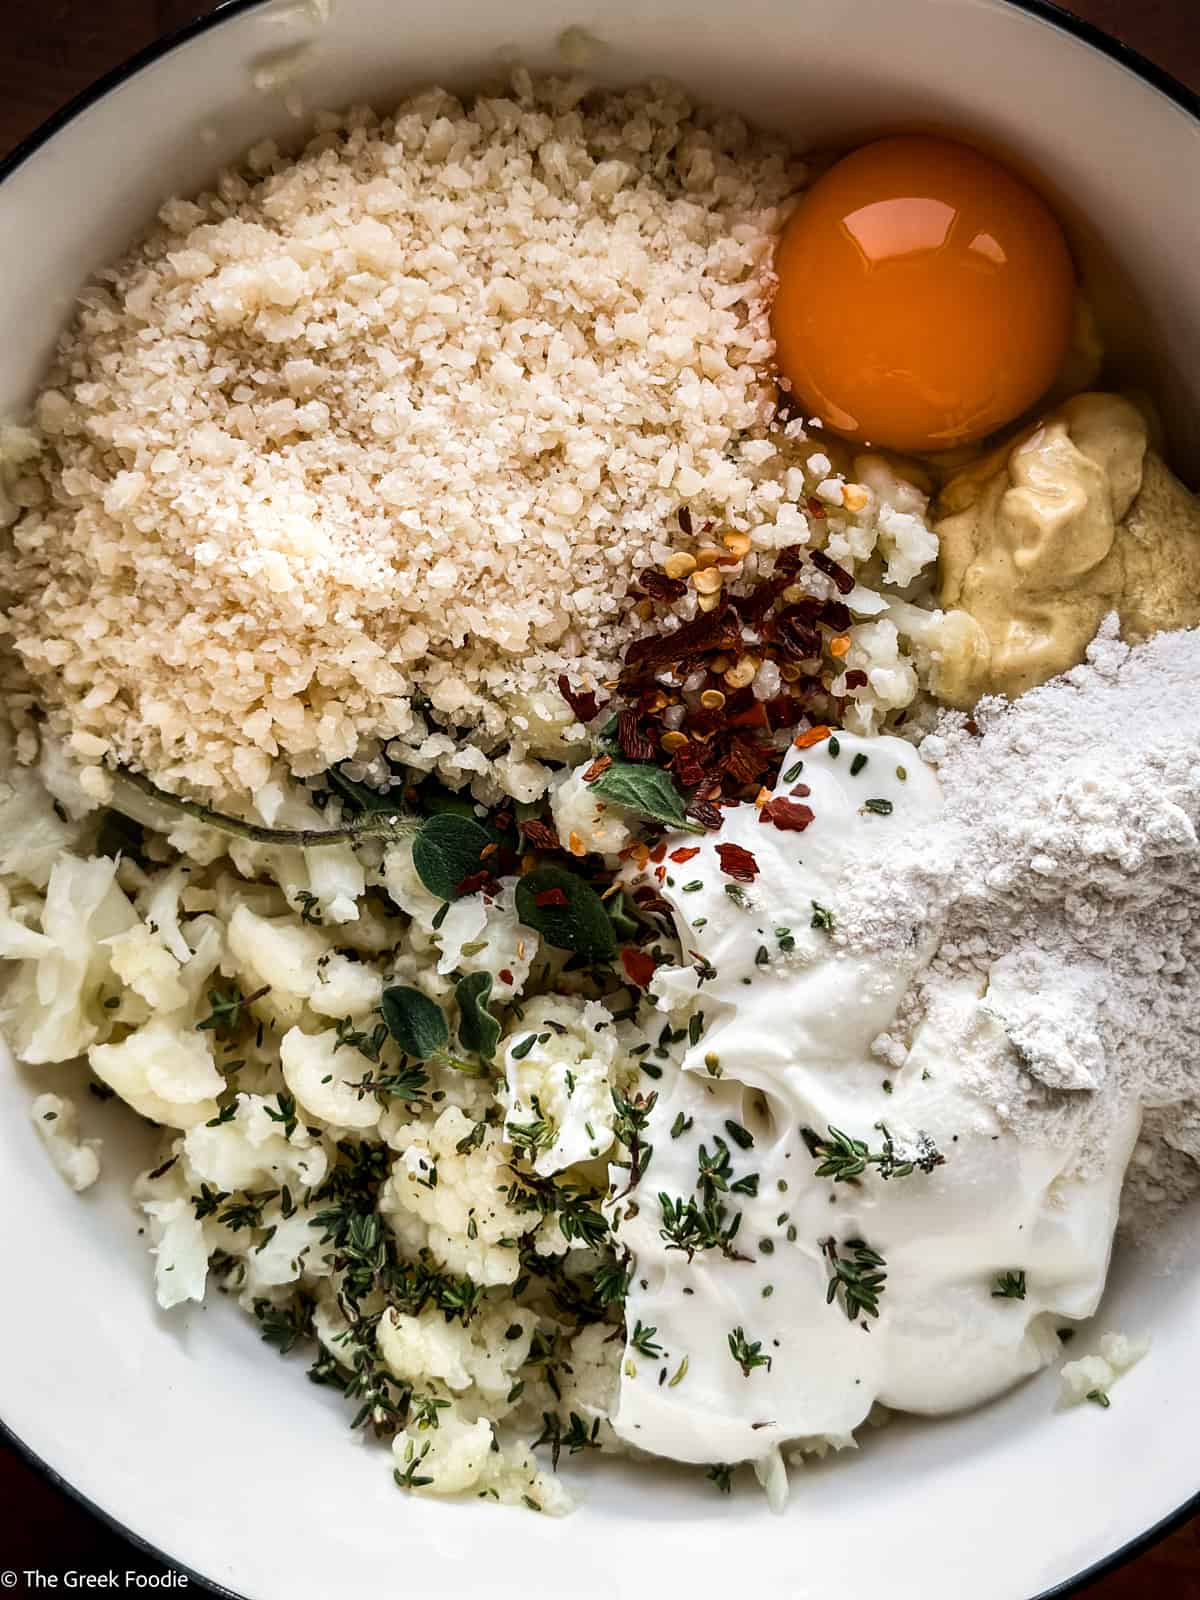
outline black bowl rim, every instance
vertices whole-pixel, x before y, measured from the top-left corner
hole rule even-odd
[[[62,129],[117,87],[175,49],[227,21],[271,2],[267,0],[221,0],[214,10],[158,38],[86,87],[27,136],[0,163],[0,185]],[[1138,51],[1050,0],[1001,0],[1005,3],[1062,31],[1126,68],[1200,123],[1200,96]],[[0,1419],[0,1439],[52,1484],[141,1551],[181,1573],[223,1600],[246,1600],[235,1591],[181,1563],[99,1506],[42,1459]],[[1200,1488],[1173,1511],[1104,1558],[1028,1600],[1066,1600],[1139,1556],[1200,1511]]]

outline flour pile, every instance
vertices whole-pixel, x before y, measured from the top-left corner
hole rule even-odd
[[[1131,1166],[1122,1220],[1135,1234],[1148,1232],[1160,1203],[1181,1201],[1200,1185],[1200,818],[1200,631],[1166,633],[1132,650],[1120,642],[1115,617],[1107,619],[1088,653],[1087,663],[1013,702],[986,699],[970,718],[946,713],[922,744],[921,755],[937,768],[944,791],[945,815],[907,838],[883,859],[860,865],[839,899],[838,937],[849,947],[904,950],[933,930],[940,934],[939,951],[895,1032],[876,1041],[880,1056],[899,1068],[916,1022],[932,1022],[961,1043],[962,1069],[1013,1131],[1047,1139],[1083,1138],[1083,1164],[1123,1105],[1136,1098],[1147,1109],[1141,1139]]]

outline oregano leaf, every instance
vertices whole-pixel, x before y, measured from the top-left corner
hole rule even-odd
[[[487,972],[477,972],[462,978],[455,987],[455,996],[459,1009],[459,1038],[464,1048],[475,1053],[485,1060],[490,1060],[494,1057],[501,1033],[500,1025],[488,1008],[492,987],[492,975]]]
[[[476,820],[451,812],[439,812],[425,822],[413,841],[412,854],[414,869],[427,890],[441,900],[448,901],[458,898],[460,884],[481,869],[484,849],[493,842],[492,834]]]
[[[615,760],[590,787],[593,794],[623,806],[647,818],[682,830],[700,832],[705,831],[691,824],[686,815],[684,799],[668,772],[658,766]]]
[[[610,959],[616,948],[614,930],[604,905],[596,891],[580,878],[559,866],[544,865],[525,875],[516,887],[516,907],[521,921],[534,929],[553,947],[570,951],[588,963]]]
[[[380,1010],[389,1032],[405,1054],[418,1060],[426,1060],[443,1052],[449,1040],[449,1027],[441,1007],[421,991],[410,986],[396,985],[383,990]]]

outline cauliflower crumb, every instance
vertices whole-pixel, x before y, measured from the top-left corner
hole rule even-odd
[[[1108,1331],[1099,1340],[1099,1353],[1066,1363],[1060,1371],[1060,1400],[1065,1405],[1074,1405],[1098,1395],[1102,1398],[1100,1403],[1107,1404],[1109,1391],[1118,1378],[1143,1358],[1150,1348],[1150,1337],[1131,1338]]]
[[[577,1162],[601,1155],[612,1144],[614,1111],[612,1088],[619,1047],[605,1008],[598,1003],[557,996],[539,997],[524,1008],[523,1018],[503,1046],[508,1108],[506,1130],[523,1125],[549,1125],[534,1147],[533,1168],[541,1176],[549,1176]]]
[[[101,1141],[97,1139],[81,1140],[79,1131],[78,1108],[72,1099],[44,1092],[34,1100],[31,1110],[33,1124],[53,1165],[71,1189],[78,1193],[90,1187],[99,1178]]]
[[[423,1124],[404,1124],[389,1140],[399,1153],[380,1199],[380,1210],[399,1231],[415,1218],[427,1226],[429,1247],[451,1272],[466,1274],[483,1286],[514,1283],[520,1271],[517,1250],[502,1243],[532,1231],[538,1225],[538,1214],[513,1208],[504,1195],[512,1180],[507,1170],[510,1151],[496,1130],[488,1127],[479,1146],[461,1151],[457,1147],[473,1131],[473,1122],[455,1105],[443,1111],[431,1129]]]

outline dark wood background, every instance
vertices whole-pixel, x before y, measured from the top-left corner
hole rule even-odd
[[[88,83],[161,34],[214,7],[199,0],[0,0],[0,157]],[[138,1552],[0,1445],[0,1569],[38,1568],[51,1573],[135,1570],[161,1574],[163,1566]],[[1073,0],[1071,9],[1134,46],[1200,91],[1200,0]],[[1200,1522],[1199,1518],[1089,1590],[1090,1600],[1140,1600],[1151,1595],[1167,1600],[1200,1600]],[[1198,203],[1200,187],[1194,184],[1180,196],[1183,203]],[[99,1448],[120,1447],[117,1435],[96,1442]],[[22,1580],[13,1594],[27,1593]]]

